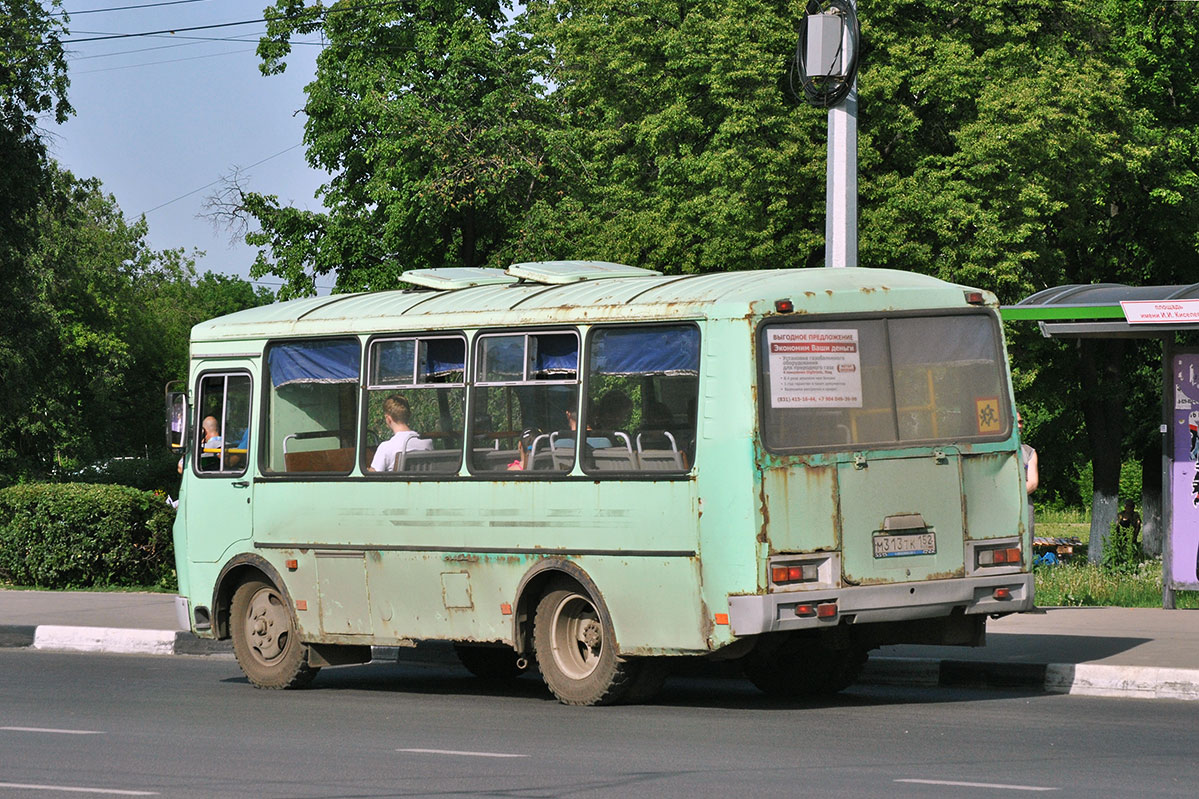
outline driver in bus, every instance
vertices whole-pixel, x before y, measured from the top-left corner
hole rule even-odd
[[[382,402],[384,421],[393,432],[393,436],[380,444],[376,451],[369,468],[370,472],[396,471],[398,456],[401,452],[428,451],[433,449],[432,441],[420,438],[418,433],[409,427],[411,413],[408,401],[401,395],[391,395]]]

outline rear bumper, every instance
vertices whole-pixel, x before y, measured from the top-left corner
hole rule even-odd
[[[947,617],[956,611],[968,614],[1004,614],[1030,610],[1034,607],[1032,574],[1013,573],[1001,575],[870,586],[861,586],[812,591],[729,596],[729,620],[732,634],[741,636],[772,632],[816,629],[844,624],[863,624]],[[836,602],[838,612],[832,618],[800,617],[795,612],[797,604],[815,605]],[[1010,599],[995,599],[995,591],[1001,588],[1009,590]]]

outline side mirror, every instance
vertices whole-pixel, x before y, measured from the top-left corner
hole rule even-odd
[[[181,451],[186,449],[188,436],[187,413],[187,396],[185,391],[171,389],[179,384],[178,380],[166,385],[166,400],[167,420],[166,437],[168,447],[175,451]]]

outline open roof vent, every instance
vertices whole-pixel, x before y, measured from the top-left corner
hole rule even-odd
[[[500,269],[477,267],[448,267],[446,268],[418,269],[405,271],[399,276],[402,282],[425,288],[441,290],[452,290],[479,286],[512,284],[517,282],[517,277],[510,276]]]
[[[566,284],[589,280],[615,278],[660,276],[662,272],[631,266],[599,261],[546,261],[514,264],[506,269],[506,274],[531,282],[550,284]]]

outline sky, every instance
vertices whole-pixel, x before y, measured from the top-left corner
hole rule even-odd
[[[79,178],[98,177],[130,221],[146,214],[149,246],[156,250],[179,248],[204,250],[196,269],[247,277],[256,251],[202,217],[205,200],[217,190],[223,177],[240,168],[245,188],[277,196],[282,204],[318,210],[321,206],[314,193],[328,176],[307,166],[302,145],[304,86],[312,80],[319,46],[296,44],[284,75],[265,77],[257,70],[256,41],[265,30],[264,23],[181,30],[261,19],[267,0],[62,0],[70,18],[67,45],[70,85],[67,96],[76,113],[65,125],[43,122],[52,156]],[[71,40],[172,30],[163,34],[88,41]],[[274,289],[279,281],[267,276],[260,283]]]

